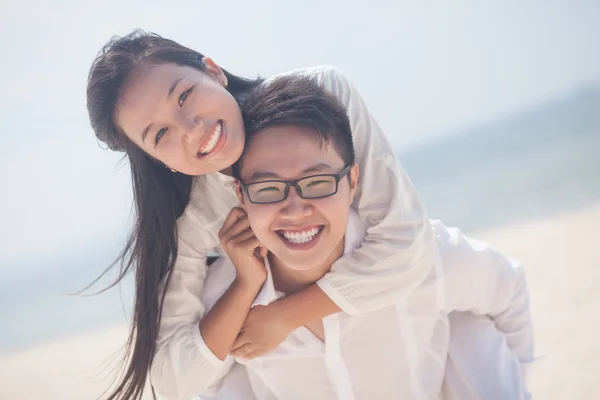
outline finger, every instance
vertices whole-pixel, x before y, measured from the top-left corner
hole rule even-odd
[[[234,207],[230,212],[223,224],[219,232],[219,237],[223,233],[228,231],[230,227],[234,225],[239,219],[244,217],[246,214],[245,210],[240,207]]]
[[[255,350],[245,355],[244,358],[250,360],[263,355],[264,354],[269,351]]]
[[[248,343],[249,343],[249,339],[244,333],[240,333],[234,342],[232,346],[232,350],[230,351],[234,351],[236,350],[242,346]]]
[[[230,243],[238,245],[248,240],[249,239],[254,238],[256,237],[254,233],[250,227],[247,228],[247,229],[239,233],[235,236],[230,238],[229,241]]]
[[[240,207],[234,207],[230,212],[224,222],[221,228],[221,231],[225,231],[229,229],[236,221],[245,216],[245,210]]]
[[[262,247],[261,245],[260,250],[260,255],[262,258],[266,258],[268,254],[268,249],[266,247]]]
[[[251,353],[255,350],[252,344],[251,343],[247,343],[235,350],[232,350],[230,353],[232,356],[237,357],[245,358],[246,355]]]
[[[239,219],[231,226],[229,227],[227,231],[223,231],[222,235],[220,237],[221,240],[228,241],[235,236],[244,231],[250,228],[249,220],[248,220],[247,216],[244,216]]]
[[[245,240],[238,243],[237,242],[237,246],[239,246],[239,248],[246,249],[250,251],[254,251],[257,248],[261,246],[261,245],[260,241],[255,237],[257,236],[252,236]]]
[[[249,224],[248,220],[247,215],[238,215],[230,214],[235,216],[228,221],[226,221],[219,232],[219,237],[223,238],[227,238],[240,231],[240,226],[244,226],[245,224]]]

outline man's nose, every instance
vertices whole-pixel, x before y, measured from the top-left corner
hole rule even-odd
[[[298,192],[296,187],[290,187],[289,190],[288,197],[284,201],[283,206],[281,210],[282,217],[289,219],[301,219],[312,215],[313,209],[312,205],[309,200],[301,198]]]

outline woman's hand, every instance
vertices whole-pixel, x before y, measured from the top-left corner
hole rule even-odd
[[[241,208],[235,207],[231,211],[218,234],[221,246],[233,263],[235,267],[238,281],[245,284],[262,284],[266,279],[267,273],[263,258],[266,257],[267,251],[259,242],[251,228],[249,222],[246,212]]]
[[[290,322],[277,301],[266,306],[259,305],[252,308],[249,313],[236,340],[233,345],[230,354],[233,356],[250,359],[254,358],[274,349],[279,346],[296,327]]]

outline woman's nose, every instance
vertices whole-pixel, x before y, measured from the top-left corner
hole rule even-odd
[[[199,117],[195,117],[188,120],[185,127],[183,137],[184,141],[188,143],[195,143],[198,139],[198,138],[203,136],[205,132],[205,123],[203,119]]]

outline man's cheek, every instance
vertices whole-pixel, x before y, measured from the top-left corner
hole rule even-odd
[[[259,241],[263,242],[268,239],[269,231],[269,225],[265,223],[265,221],[255,215],[254,218],[250,218],[250,225],[255,234]]]

